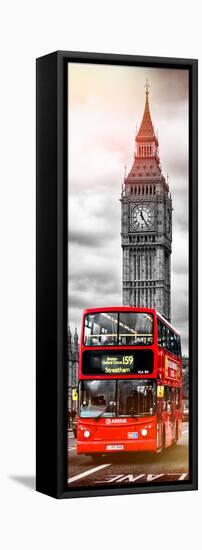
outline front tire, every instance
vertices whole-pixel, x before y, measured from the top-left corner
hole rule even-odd
[[[163,454],[165,451],[165,427],[164,425],[162,435],[161,446],[157,451],[158,454]]]
[[[173,442],[173,445],[176,445],[178,440],[178,422],[176,422],[175,435]]]
[[[90,455],[92,460],[95,465],[98,464],[100,464],[102,461],[103,455],[99,453],[94,453],[96,454]]]

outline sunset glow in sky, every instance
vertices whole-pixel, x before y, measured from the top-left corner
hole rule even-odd
[[[141,122],[145,103],[145,82],[147,77],[150,83],[149,94],[150,110],[154,128],[158,130],[161,165],[164,176],[168,173],[173,205],[173,236],[171,262],[171,312],[172,322],[182,335],[183,354],[187,354],[188,346],[188,72],[184,70],[160,69],[76,63],[68,66],[68,149],[69,243],[69,322],[73,330],[75,326],[80,329],[82,310],[86,307],[122,304],[122,257],[120,233],[121,229],[121,212],[120,197],[125,165],[128,173],[132,165],[135,146],[135,133]]]

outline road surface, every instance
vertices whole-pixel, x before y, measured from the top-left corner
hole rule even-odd
[[[69,487],[95,487],[99,485],[104,485],[108,486],[112,484],[124,485],[130,483],[158,482],[182,480],[188,480],[188,423],[182,423],[182,435],[176,446],[170,447],[162,454],[153,455],[141,452],[124,454],[124,453],[109,454],[104,456],[98,464],[94,464],[91,458],[84,455],[77,455],[76,450],[76,441],[71,431],[68,435],[68,483]]]

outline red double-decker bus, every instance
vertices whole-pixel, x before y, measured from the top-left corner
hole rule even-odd
[[[79,366],[79,398],[77,436],[77,453],[91,455],[94,461],[103,454],[111,452],[150,451],[159,452],[176,443],[181,434],[182,410],[182,365],[180,335],[154,308],[118,307],[91,308],[84,311],[81,336]]]

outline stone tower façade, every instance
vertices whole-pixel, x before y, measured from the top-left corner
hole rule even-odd
[[[73,336],[69,325],[68,327],[68,350],[67,365],[68,369],[67,378],[67,388],[68,396],[67,401],[68,399],[67,407],[68,411],[76,410],[77,406],[77,402],[73,401],[72,394],[73,388],[78,388],[78,372],[79,350],[79,345],[78,336],[76,328]]]
[[[139,130],[135,138],[135,148],[134,161],[130,171],[124,180],[121,199],[122,209],[122,218],[121,241],[123,258],[122,263],[122,278],[123,304],[144,307],[154,307],[170,322],[171,316],[170,296],[171,290],[171,271],[170,267],[172,236],[172,202],[168,184],[161,171],[158,147],[158,139],[154,130],[151,118],[149,104],[149,86],[146,82],[146,94],[144,114]]]

